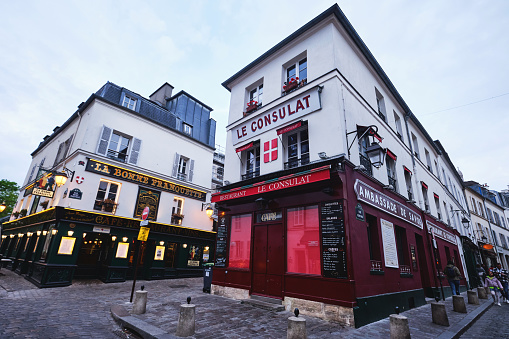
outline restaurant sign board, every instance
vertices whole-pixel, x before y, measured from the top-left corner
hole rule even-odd
[[[362,181],[357,179],[354,185],[354,189],[358,200],[371,205],[385,212],[395,216],[410,223],[423,230],[423,221],[420,215],[397,201],[382,193]]]
[[[453,244],[457,244],[456,238],[455,235],[446,231],[434,224],[426,220],[426,224],[429,232],[433,234],[437,237]]]

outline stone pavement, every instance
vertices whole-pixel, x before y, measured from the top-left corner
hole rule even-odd
[[[509,314],[509,304],[503,303],[501,307],[493,306],[483,315],[481,319],[473,324],[460,338],[463,339],[496,338],[509,338],[509,325],[507,325],[507,321]]]
[[[110,311],[113,306],[122,306],[130,311],[129,297],[131,292],[132,280],[122,283],[104,284],[97,280],[75,281],[72,286],[48,289],[39,289],[13,272],[4,269],[0,271],[0,338],[123,338],[132,337],[114,321]],[[124,317],[139,324],[143,324],[158,329],[158,333],[169,333],[158,338],[171,337],[176,331],[180,304],[185,303],[188,296],[192,297],[192,303],[196,305],[196,334],[191,338],[286,338],[287,320],[292,314],[286,311],[278,312],[269,312],[228,298],[202,293],[203,281],[202,277],[176,280],[138,281],[136,290],[143,284],[148,292],[147,314]],[[452,298],[447,298],[446,306],[451,326],[447,328],[432,324],[430,304],[401,313],[409,318],[410,330],[412,338],[451,338],[473,322],[476,315],[481,315],[491,304],[491,300],[482,300],[479,306],[467,305],[468,314],[461,314],[452,311]],[[307,321],[308,338],[328,338],[332,337],[353,338],[389,338],[389,320],[385,319],[357,329],[347,328],[341,325],[310,317],[304,316]],[[503,305],[502,310],[509,310],[509,305]]]

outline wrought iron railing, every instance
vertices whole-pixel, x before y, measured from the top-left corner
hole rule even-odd
[[[187,181],[187,174],[185,173],[178,173],[177,176],[178,179],[183,181]]]
[[[112,149],[108,149],[107,153],[107,157],[111,159],[126,163],[128,158],[127,154],[111,150]]]
[[[360,165],[362,165],[365,169],[366,172],[371,175],[373,174],[372,169],[372,165],[369,159],[370,158],[368,158],[361,154],[359,154],[360,158]]]
[[[242,175],[242,180],[245,180],[260,176],[260,173],[259,168],[258,170],[247,172],[246,173]]]
[[[383,270],[382,263],[381,261],[374,260],[370,260],[371,266],[370,270],[373,271],[381,271]]]
[[[411,201],[413,200],[413,194],[411,190],[407,190],[408,195],[408,199]]]
[[[394,189],[396,190],[397,186],[396,188],[396,179],[391,177],[388,177],[388,181],[389,185],[391,185],[393,188]]]
[[[308,164],[309,162],[309,155],[298,158],[292,159],[287,162],[284,163],[284,170],[297,167]]]

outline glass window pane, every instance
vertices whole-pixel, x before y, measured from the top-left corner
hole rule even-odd
[[[299,80],[302,80],[307,79],[307,58],[299,62]]]
[[[318,206],[301,207],[288,209],[287,216],[287,272],[321,275],[321,269],[320,255]]]
[[[250,261],[251,235],[251,214],[244,214],[246,215],[234,216],[232,217],[230,242],[229,261],[229,267],[242,268],[249,269]]]
[[[296,69],[295,64],[287,69],[287,84],[293,78],[295,78],[296,73]]]

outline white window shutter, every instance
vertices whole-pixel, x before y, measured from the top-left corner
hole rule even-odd
[[[189,168],[188,181],[191,182],[192,182],[193,178],[194,170],[194,160],[192,159],[190,159],[190,164]]]
[[[131,164],[136,165],[138,161],[139,154],[141,147],[141,140],[136,138],[134,138],[133,141],[133,143],[128,161]]]
[[[29,177],[27,183],[29,183],[32,179],[34,173],[37,166],[38,165],[34,165],[32,169]]]
[[[96,153],[101,155],[106,156],[109,142],[112,133],[112,129],[104,125],[103,125],[98,144]]]
[[[173,177],[177,177],[178,165],[179,165],[180,155],[177,153],[175,153],[174,163],[173,166],[172,171],[172,175]]]

